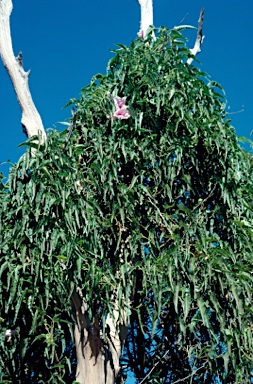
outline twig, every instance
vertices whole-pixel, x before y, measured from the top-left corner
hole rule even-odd
[[[152,372],[156,367],[162,360],[163,359],[164,359],[169,352],[169,351],[168,349],[165,353],[160,359],[153,367],[143,379],[140,383],[140,384],[144,383],[144,382],[147,378]]]
[[[180,382],[184,381],[189,378],[194,376],[198,370],[202,369],[204,366],[205,365],[207,364],[207,360],[202,366],[198,368],[193,372],[189,375],[184,378],[178,380],[173,383],[174,384],[176,384]]]
[[[229,115],[236,114],[244,112],[244,108],[242,108],[242,109],[237,111],[231,112],[226,112],[227,116],[229,113]]]
[[[62,154],[66,149],[66,147],[70,139],[72,133],[75,127],[76,123],[77,112],[75,111],[74,110],[73,117],[71,124],[69,128],[69,131],[66,139],[65,142],[64,146],[62,150]]]
[[[197,205],[194,209],[194,210],[198,208],[200,206],[202,209],[203,204],[212,196],[216,187],[216,185],[215,185],[207,197],[197,204]],[[195,221],[196,222],[197,222],[202,212],[200,211],[197,215],[190,223],[188,227],[188,232],[189,230]],[[183,234],[181,244],[182,245],[186,235],[186,232],[184,232],[184,236]]]
[[[186,18],[189,14],[190,13],[186,13],[182,20],[180,21],[179,25],[181,25]]]
[[[194,46],[190,51],[192,54],[192,55],[196,56],[200,51],[201,53],[201,46],[205,37],[202,32],[204,16],[204,8],[202,8],[200,14],[200,16],[198,22],[198,26],[197,37]],[[189,58],[187,61],[188,64],[191,64],[193,60],[193,58]]]
[[[157,210],[160,216],[163,221],[165,226],[171,235],[172,233],[173,235],[173,233],[170,228],[169,228],[167,223],[159,208],[152,202],[150,198],[148,198],[148,200]]]

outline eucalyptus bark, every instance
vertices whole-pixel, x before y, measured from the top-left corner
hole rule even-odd
[[[81,384],[114,384],[120,370],[119,360],[120,358],[127,332],[127,327],[119,324],[119,310],[115,309],[113,317],[108,316],[106,322],[106,334],[101,338],[98,321],[95,317],[93,324],[89,319],[86,312],[85,304],[82,299],[82,294],[80,290],[72,294],[72,304],[75,312],[76,322],[74,333],[75,340],[77,361],[76,380]]]

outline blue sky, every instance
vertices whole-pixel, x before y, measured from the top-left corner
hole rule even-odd
[[[11,25],[14,53],[18,54],[19,50],[23,51],[24,66],[26,70],[31,69],[29,82],[32,95],[46,128],[55,127],[62,129],[58,122],[63,121],[70,115],[70,111],[62,108],[70,98],[78,97],[82,87],[89,83],[91,77],[98,72],[105,72],[106,65],[112,54],[109,50],[115,48],[114,43],[129,44],[135,37],[139,29],[140,13],[139,6],[136,0],[127,0],[123,3],[115,0],[75,0],[46,0],[42,1],[26,0],[13,0],[14,9],[11,18]],[[244,112],[231,114],[232,122],[238,134],[249,137],[253,127],[252,119],[253,103],[253,96],[252,92],[253,78],[252,64],[253,60],[253,33],[252,26],[253,0],[176,0],[154,0],[154,23],[157,27],[163,25],[169,28],[179,24],[185,16],[183,23],[197,26],[200,9],[205,6],[204,33],[206,37],[198,58],[201,62],[201,69],[207,72],[224,87],[231,113],[244,108]],[[25,149],[16,147],[26,138],[21,131],[21,115],[11,83],[0,61],[0,163],[9,160],[16,162]],[[193,45],[195,38],[194,30],[190,35],[189,48]],[[7,176],[7,166],[0,166],[0,170]]]

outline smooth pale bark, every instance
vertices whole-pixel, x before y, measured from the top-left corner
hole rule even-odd
[[[114,384],[120,370],[119,360],[123,347],[127,332],[127,328],[119,325],[119,311],[115,310],[113,320],[109,315],[106,324],[107,335],[106,339],[101,340],[99,330],[92,328],[95,325],[92,325],[86,313],[85,305],[82,300],[82,295],[80,290],[72,294],[72,302],[76,318],[76,324],[74,329],[74,333],[76,349],[77,362],[76,379],[80,384]]]
[[[153,25],[153,0],[138,0],[139,4],[140,4],[141,12],[140,32],[144,33],[143,34],[143,39],[146,36],[149,26]]]
[[[15,57],[13,52],[10,28],[10,17],[13,6],[11,0],[0,0],[0,52],[1,58],[11,80],[17,97],[18,102],[21,108],[22,116],[21,121],[24,133],[29,137],[38,134],[42,143],[46,138],[45,132],[41,118],[33,102],[28,85],[29,72],[25,72],[23,68],[22,57],[22,52],[19,53],[18,57]]]
[[[201,46],[203,42],[205,36],[204,36],[202,31],[203,27],[204,15],[204,8],[202,8],[200,14],[198,22],[198,28],[196,40],[193,48],[189,50],[191,51],[191,53],[195,56],[199,53],[201,52]],[[193,58],[189,58],[187,61],[188,64],[191,64],[193,60]]]

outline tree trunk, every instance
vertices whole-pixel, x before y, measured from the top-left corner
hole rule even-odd
[[[89,341],[88,340],[88,333],[86,329],[84,332],[84,340],[82,341],[80,338],[80,328],[76,324],[74,334],[76,347],[77,361],[76,380],[81,384],[112,384],[114,383],[119,371],[119,361],[117,367],[111,366],[110,356],[110,352],[106,350],[100,351],[97,357],[92,354],[93,352]],[[81,345],[84,341],[84,346]]]
[[[89,320],[85,310],[85,305],[82,301],[82,295],[80,290],[72,294],[72,302],[76,317],[76,324],[74,329],[74,333],[76,349],[77,362],[76,379],[80,384],[114,384],[120,370],[120,366],[119,361],[123,347],[127,332],[127,327],[123,326],[119,327],[119,311],[115,310],[113,320],[109,315],[106,324],[106,337],[101,340],[98,321],[96,318],[93,325]]]

